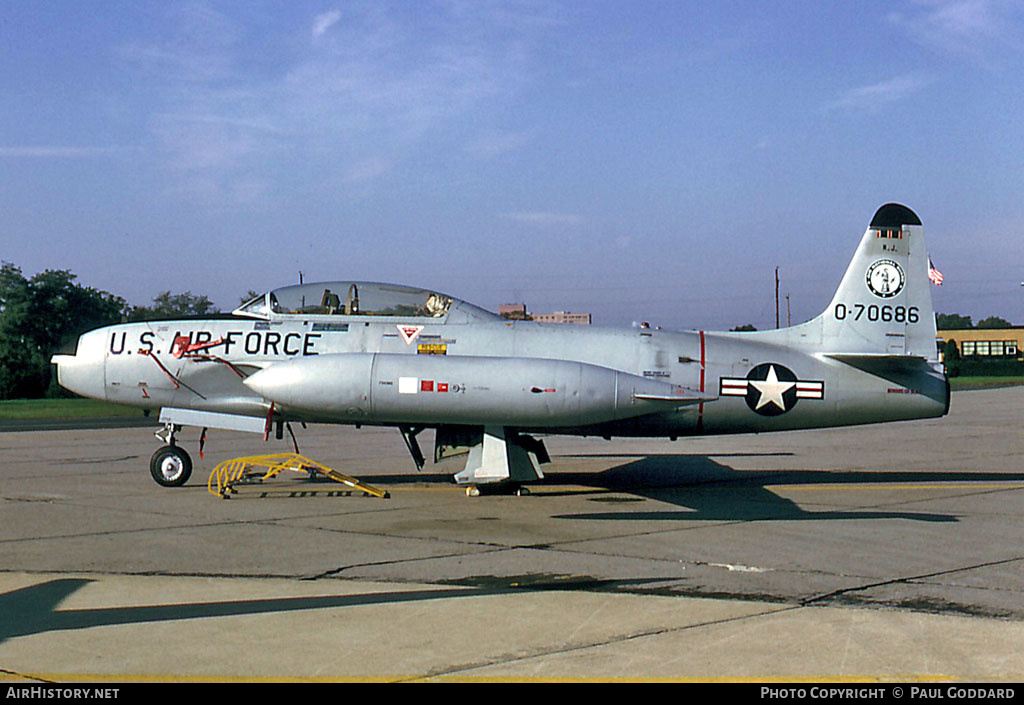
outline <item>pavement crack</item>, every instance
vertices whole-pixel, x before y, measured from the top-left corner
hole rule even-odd
[[[986,562],[912,576],[906,576],[884,580],[858,586],[843,588],[802,600],[800,604],[806,606],[833,601],[845,595],[897,584],[924,581],[943,576],[984,568],[1005,565],[1024,560],[1022,556]]]
[[[564,647],[556,648],[537,649],[527,654],[507,656],[453,666],[448,668],[427,673],[421,676],[408,678],[398,682],[413,682],[450,677],[476,670],[495,666],[515,664],[540,658],[553,657],[583,652],[592,649],[627,643],[647,638],[711,627],[737,623],[801,609],[800,605],[787,606],[762,610],[755,613],[674,627],[655,628]]]
[[[42,677],[7,669],[0,667],[0,674],[6,677],[22,679],[27,681],[52,684],[56,684],[56,681],[49,680]],[[11,697],[9,693],[7,697]]]
[[[401,565],[447,558],[454,558],[500,552],[510,550],[510,547],[502,546],[479,552],[451,552],[446,554],[370,562],[356,563],[325,571],[312,575],[306,576],[300,579],[307,581],[313,581],[338,577],[343,572],[359,568]]]

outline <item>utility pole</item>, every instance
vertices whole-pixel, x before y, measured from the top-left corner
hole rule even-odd
[[[778,265],[775,269],[775,297],[776,329],[780,328],[779,307],[779,268]]]
[[[791,327],[791,319],[790,298],[790,294],[787,293],[785,296],[787,307],[787,327]]]

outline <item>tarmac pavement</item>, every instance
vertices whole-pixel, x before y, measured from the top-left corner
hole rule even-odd
[[[943,419],[821,431],[667,440],[547,438],[553,461],[529,496],[469,496],[449,482],[462,463],[457,457],[417,473],[396,430],[318,426],[296,431],[303,454],[390,492],[390,500],[365,497],[334,484],[275,480],[223,501],[207,492],[206,479],[214,464],[235,456],[289,450],[291,443],[244,434],[211,432],[203,461],[195,451],[196,431],[179,436],[197,464],[188,486],[162,489],[148,476],[149,457],[159,444],[145,427],[21,431],[0,434],[0,680],[69,682],[190,681],[640,680],[853,681],[1023,680],[1024,668],[1024,387],[954,393],[951,415]]]

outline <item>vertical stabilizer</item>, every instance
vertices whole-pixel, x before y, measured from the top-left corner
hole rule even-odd
[[[928,256],[921,221],[913,211],[901,204],[886,204],[877,211],[868,228],[829,307],[822,315],[823,350],[837,352],[857,352],[915,356],[936,361],[936,328],[931,295],[931,282],[928,276]]]
[[[811,346],[823,353],[852,353],[872,355],[908,355],[937,363],[935,318],[932,305],[927,252],[921,221],[913,211],[903,205],[892,203],[879,208],[868,227],[828,308],[817,318],[792,328],[769,332],[767,336],[791,345]]]

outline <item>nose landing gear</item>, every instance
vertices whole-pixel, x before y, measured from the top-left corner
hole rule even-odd
[[[168,445],[158,449],[151,458],[150,469],[153,479],[159,484],[166,487],[178,487],[184,485],[191,476],[192,468],[192,462],[188,453],[178,446]]]
[[[192,460],[188,453],[182,448],[175,444],[174,434],[181,427],[170,423],[165,426],[164,434],[156,433],[157,438],[165,441],[166,445],[156,450],[151,459],[150,466],[151,475],[156,482],[162,486],[169,487],[178,487],[184,485],[190,478],[192,471]]]

